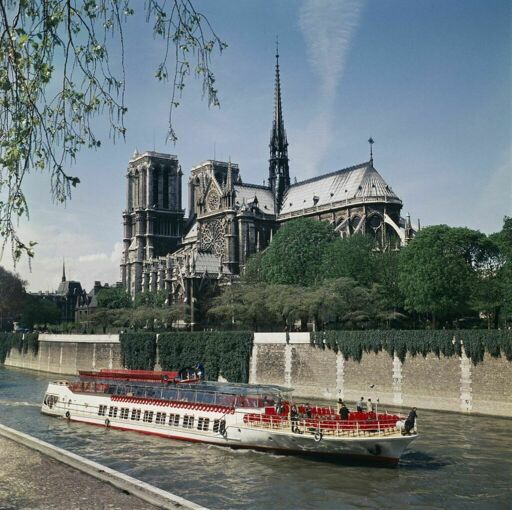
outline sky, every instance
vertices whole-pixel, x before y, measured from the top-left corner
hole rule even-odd
[[[404,203],[402,215],[411,214],[414,224],[419,217],[422,226],[444,223],[453,226],[465,226],[488,233],[500,230],[504,215],[512,215],[512,4],[507,0],[260,0],[195,0],[193,5],[207,17],[221,39],[229,45],[222,55],[214,54],[213,64],[221,107],[209,109],[197,81],[188,83],[174,118],[178,143],[166,143],[170,85],[156,81],[154,74],[162,52],[162,43],[154,39],[141,11],[143,2],[132,2],[137,14],[125,26],[127,140],[114,143],[107,138],[106,119],[98,119],[98,130],[103,136],[100,150],[82,152],[70,172],[82,181],[66,206],[52,204],[48,175],[31,175],[26,184],[31,218],[21,218],[19,230],[24,240],[38,241],[34,260],[21,259],[15,269],[33,291],[52,291],[58,286],[65,259],[67,278],[80,281],[88,291],[96,280],[112,283],[118,281],[122,244],[122,211],[125,204],[125,171],[135,149],[177,154],[183,170],[184,191],[191,168],[206,159],[229,160],[239,164],[244,182],[262,183],[268,174],[268,147],[273,110],[275,38],[279,36],[281,80],[285,126],[288,134],[291,178],[300,180],[369,160],[368,137],[374,137],[374,165]],[[0,264],[12,270],[11,256],[6,250]]]

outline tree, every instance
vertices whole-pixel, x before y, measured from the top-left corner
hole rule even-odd
[[[333,226],[326,222],[318,221],[308,218],[302,218],[285,223],[275,235],[272,242],[266,250],[261,262],[261,270],[266,282],[278,284],[287,284],[307,286],[311,286],[322,279],[322,260],[326,249],[335,237]]]
[[[15,260],[25,253],[32,257],[34,244],[18,237],[16,219],[29,213],[23,185],[26,175],[34,170],[48,172],[54,199],[62,203],[71,196],[71,191],[80,181],[65,168],[73,162],[82,148],[97,148],[102,144],[91,124],[95,116],[106,113],[113,141],[125,135],[124,119],[127,109],[124,100],[125,83],[124,68],[124,23],[142,3],[130,0],[6,0],[0,3],[0,193],[7,196],[0,203],[0,237],[11,242]],[[171,82],[168,140],[176,140],[172,117],[188,77],[191,73],[202,80],[203,90],[209,105],[219,105],[211,63],[212,52],[216,48],[221,52],[226,46],[215,33],[206,17],[195,9],[191,0],[147,0],[145,4],[146,22],[152,26],[154,36],[162,40],[162,59],[155,72],[156,79]],[[117,52],[121,55],[119,59],[110,57]]]
[[[50,300],[38,296],[28,295],[25,301],[21,316],[21,326],[29,329],[33,329],[35,324],[40,325],[55,324],[59,323],[61,315],[58,306]]]
[[[502,230],[488,237],[498,247],[498,253],[497,262],[494,275],[494,282],[498,288],[501,298],[500,312],[502,313],[505,323],[512,318],[512,217],[505,216]],[[496,315],[495,322],[499,319]]]
[[[143,306],[144,307],[161,307],[165,306],[168,299],[168,292],[164,290],[160,290],[156,292],[144,292],[136,294],[134,299],[133,306],[136,308]]]
[[[125,289],[120,287],[107,287],[109,288],[104,288],[99,291],[97,297],[98,307],[103,308],[114,309],[127,308],[131,306],[131,299],[129,295]]]
[[[477,271],[485,265],[488,243],[485,234],[465,228],[452,228],[444,225],[423,228],[416,236],[400,253],[399,272],[399,287],[404,296],[406,310],[430,314],[434,328],[438,319],[448,320],[463,316],[470,310],[469,301],[477,276]]]
[[[324,252],[322,274],[324,278],[350,278],[364,285],[368,285],[375,282],[377,278],[377,273],[376,269],[377,263],[376,256],[374,252],[375,244],[374,238],[366,235],[354,235],[346,238],[339,238],[327,245]]]
[[[2,330],[4,326],[4,322],[14,320],[21,311],[22,309],[25,297],[25,283],[16,274],[6,270],[0,266],[0,330]]]

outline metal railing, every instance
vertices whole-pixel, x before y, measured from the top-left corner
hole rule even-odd
[[[278,416],[266,415],[245,415],[244,420],[244,425],[250,427],[267,429],[299,434],[307,434],[314,435],[320,432],[323,436],[342,437],[362,437],[385,436],[395,435],[401,431],[390,420],[382,421],[378,420],[374,421],[359,421],[353,420],[339,421],[333,424],[334,420],[306,419],[294,420]]]

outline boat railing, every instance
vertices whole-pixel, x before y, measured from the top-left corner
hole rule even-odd
[[[375,419],[367,420],[326,420],[311,418],[291,419],[287,417],[273,415],[253,414],[246,414],[243,419],[246,426],[293,433],[300,434],[305,434],[338,437],[351,437],[384,436],[394,435],[401,430],[396,425],[397,420],[397,415],[379,415]]]

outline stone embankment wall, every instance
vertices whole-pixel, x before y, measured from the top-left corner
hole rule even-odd
[[[39,338],[39,348],[36,356],[30,351],[22,354],[16,348],[12,348],[5,361],[5,365],[15,367],[69,375],[77,374],[79,370],[90,370],[102,368],[109,368],[113,369],[122,368],[119,335],[63,335],[41,334]]]
[[[255,333],[250,372],[250,383],[286,385],[295,388],[294,395],[302,399],[315,398],[336,399],[340,397],[350,401],[359,400],[361,396],[374,400],[379,399],[382,406],[388,405],[486,414],[512,417],[512,363],[503,358],[494,358],[486,353],[483,362],[475,366],[466,355],[438,358],[433,354],[412,356],[408,355],[403,363],[397,357],[391,358],[388,352],[364,353],[360,362],[344,359],[343,355],[311,345],[309,333]],[[4,364],[9,366],[69,375],[77,374],[78,370],[90,370],[103,368],[121,368],[121,351],[118,335],[43,335],[39,336],[39,350],[37,356],[31,353],[21,354],[13,347]]]
[[[363,396],[374,401],[378,398],[382,406],[389,405],[485,414],[512,417],[512,364],[505,357],[495,358],[486,353],[483,362],[475,366],[466,355],[438,358],[433,354],[412,356],[408,354],[403,364],[397,356],[393,358],[386,352],[364,353],[360,362],[344,359],[343,354],[310,345],[309,333],[283,333],[255,333],[251,362],[250,383],[286,385],[295,389],[294,395],[305,398],[345,399],[351,401],[359,400]]]

